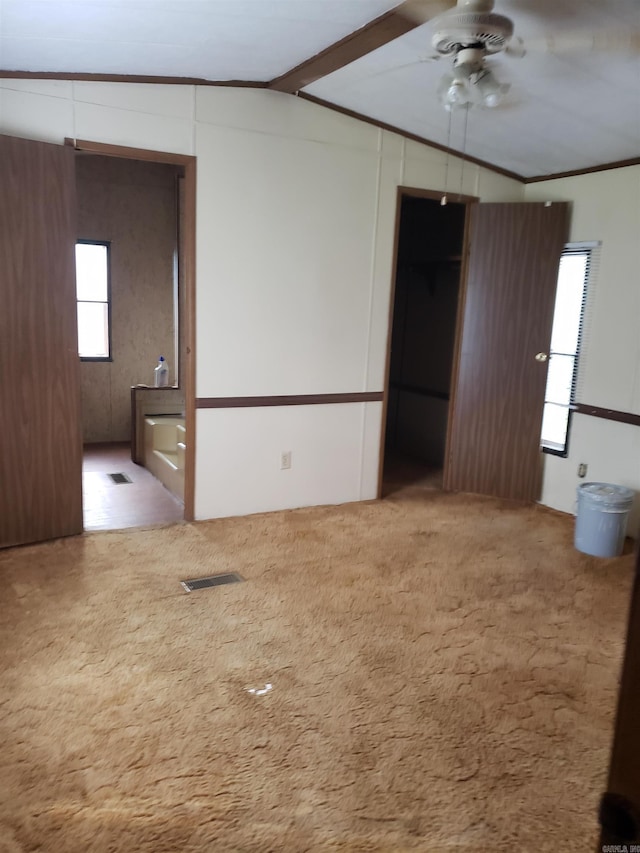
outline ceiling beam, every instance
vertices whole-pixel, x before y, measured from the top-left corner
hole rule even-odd
[[[319,79],[339,69],[412,30],[454,5],[454,0],[407,0],[395,8],[385,13],[359,29],[269,83],[267,88],[291,94],[295,93]]]

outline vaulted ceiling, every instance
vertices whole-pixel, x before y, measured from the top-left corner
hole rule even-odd
[[[254,84],[311,97],[471,156],[526,178],[583,169],[640,158],[640,0],[497,0],[495,11],[510,17],[528,52],[519,59],[500,54],[489,60],[497,78],[511,86],[500,107],[445,111],[436,94],[438,83],[451,60],[434,61],[429,19],[452,4],[451,0],[412,0],[399,5],[397,0],[0,0],[0,76],[49,75],[104,75],[107,79],[134,78],[197,79],[209,82]]]

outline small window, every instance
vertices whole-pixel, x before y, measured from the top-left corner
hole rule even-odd
[[[560,261],[547,378],[541,440],[542,450],[566,457],[568,449],[568,436],[571,417],[571,405],[575,402],[578,362],[584,318],[592,249],[597,244],[569,244],[562,253]]]
[[[81,360],[94,361],[111,361],[110,330],[110,286],[109,263],[109,244],[105,242],[79,241],[76,245],[76,279],[78,335],[78,349]]]

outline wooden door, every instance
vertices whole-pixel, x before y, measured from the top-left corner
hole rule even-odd
[[[457,361],[458,367],[450,417],[444,483],[445,489],[491,495],[522,501],[536,501],[540,495],[542,472],[540,437],[548,363],[536,360],[536,354],[549,352],[559,260],[568,236],[569,212],[568,203],[525,203],[521,204],[479,204],[471,206],[468,250],[467,283]]]
[[[612,849],[628,849],[623,844],[640,847],[640,614],[640,551],[636,556],[636,570],[629,617],[626,645],[618,702],[617,716],[612,748],[607,791],[602,798],[600,812],[602,832],[599,851],[609,844]]]
[[[2,296],[0,316],[0,433],[3,442],[0,457],[0,547],[39,541],[82,532],[82,450],[75,289],[75,190],[73,149],[0,135],[0,285]]]

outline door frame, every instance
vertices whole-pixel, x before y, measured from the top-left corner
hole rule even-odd
[[[382,499],[387,414],[389,397],[391,350],[397,278],[397,270],[402,202],[404,197],[424,198],[441,202],[444,195],[443,191],[436,191],[404,186],[397,186],[392,275],[391,283],[383,390],[381,436],[380,443],[377,498]],[[450,203],[462,204],[466,207],[464,221],[460,275],[460,282],[453,349],[453,357],[450,394],[444,457],[443,478],[443,489],[448,491],[449,479],[450,445],[452,417],[457,387],[465,303],[466,298],[469,244],[470,207],[480,201],[478,197],[460,194],[455,194]]]
[[[106,156],[180,166],[184,168],[184,208],[183,233],[184,307],[184,344],[181,355],[186,359],[185,372],[185,427],[187,439],[185,453],[184,520],[194,521],[195,483],[195,339],[196,317],[195,303],[196,295],[195,273],[196,265],[196,172],[197,158],[193,156],[123,146],[86,140],[65,138],[65,143],[78,151]]]

